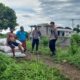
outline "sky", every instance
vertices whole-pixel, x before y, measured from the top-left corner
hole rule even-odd
[[[71,21],[71,19],[80,19],[80,0],[0,0],[0,3],[6,4],[5,5],[10,7],[15,10],[17,17],[17,22],[20,26],[23,25],[25,29],[25,30],[29,31],[31,29],[27,26],[35,24],[48,23],[51,21],[54,21],[57,25],[62,26],[67,26],[71,27],[72,26]],[[75,24],[74,22],[75,25],[80,23],[80,20],[75,20]]]

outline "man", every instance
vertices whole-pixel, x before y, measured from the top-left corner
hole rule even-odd
[[[26,50],[26,40],[28,37],[28,33],[24,31],[24,29],[22,25],[20,28],[20,32],[19,30],[16,35],[19,41],[21,42],[24,49],[24,53]]]
[[[22,46],[18,43],[16,41],[16,35],[13,33],[14,29],[12,28],[10,28],[10,31],[7,35],[7,43],[10,47],[11,48],[13,53],[13,57],[15,57],[15,45],[16,47],[17,45],[23,54],[23,51]]]
[[[55,23],[54,22],[50,22],[50,36],[49,40],[50,38],[49,43],[49,47],[52,53],[51,56],[55,55],[56,47],[55,48],[57,37],[58,39],[57,31],[55,25]]]
[[[32,33],[32,50],[33,52],[35,45],[36,47],[36,53],[38,51],[39,43],[39,39],[41,35],[40,31],[36,28],[38,27],[36,25],[35,28]]]

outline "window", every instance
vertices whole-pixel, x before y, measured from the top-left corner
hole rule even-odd
[[[62,33],[62,36],[66,35],[65,34],[64,30]]]
[[[60,31],[58,31],[58,36],[60,36]]]

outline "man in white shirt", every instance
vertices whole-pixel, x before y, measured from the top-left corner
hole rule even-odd
[[[57,34],[57,30],[55,26],[55,23],[54,22],[50,22],[50,35],[49,40],[50,38],[49,43],[49,47],[51,52],[52,52],[51,56],[55,55],[56,48],[55,45],[56,47],[56,42],[58,35]]]
[[[36,47],[36,51],[38,51],[39,43],[39,39],[41,35],[40,31],[38,29],[36,25],[35,28],[32,33],[32,50],[33,52],[35,45]]]

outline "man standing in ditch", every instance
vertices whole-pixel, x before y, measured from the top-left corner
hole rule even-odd
[[[23,49],[24,47],[24,52],[25,52],[27,48],[26,47],[26,41],[28,37],[28,33],[24,31],[24,27],[22,26],[21,26],[19,31],[18,31],[16,35],[18,39],[22,44]]]
[[[49,40],[50,38],[49,43],[49,47],[51,52],[52,52],[51,56],[55,55],[56,53],[56,41],[58,37],[57,32],[57,28],[56,30],[55,23],[54,22],[50,22],[50,35]]]

